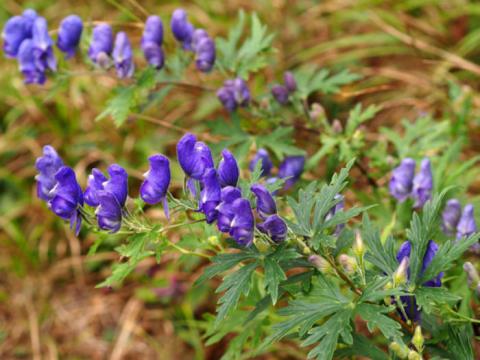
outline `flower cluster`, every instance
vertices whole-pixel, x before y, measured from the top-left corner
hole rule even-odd
[[[420,169],[416,175],[415,170],[416,164],[414,160],[410,158],[406,158],[402,160],[401,164],[392,171],[392,176],[389,185],[391,195],[401,202],[405,201],[409,196],[415,200],[414,207],[421,208],[431,197],[433,186],[433,178],[430,161],[428,158],[424,158],[421,163]]]
[[[237,78],[232,80],[226,80],[223,86],[217,92],[217,96],[220,101],[223,105],[225,109],[231,112],[235,111],[239,107],[244,107],[248,105],[251,99],[250,92],[245,81],[241,78]]]
[[[284,75],[284,85],[276,84],[272,86],[271,91],[272,95],[279,104],[283,105],[287,104],[289,100],[289,96],[296,91],[297,87],[296,80],[291,72],[286,72]]]

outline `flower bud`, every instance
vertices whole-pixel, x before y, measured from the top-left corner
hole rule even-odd
[[[412,341],[413,344],[417,350],[417,351],[421,353],[423,350],[424,343],[424,339],[420,325],[419,325],[415,328],[414,335]]]
[[[219,241],[218,236],[214,236],[216,235],[212,236],[209,236],[207,239],[208,243],[214,246],[218,246],[219,245]]]
[[[365,253],[365,247],[360,231],[356,231],[355,238],[355,242],[353,246],[353,250],[355,254],[358,258],[363,258],[363,257]]]
[[[110,25],[106,24],[99,24],[93,29],[91,41],[88,53],[89,58],[96,64],[102,67],[107,67],[110,60],[110,56],[113,49],[113,31]]]
[[[288,103],[289,94],[288,90],[285,86],[279,85],[277,84],[272,87],[271,92],[271,93],[274,98],[279,104],[284,105]]]
[[[311,255],[308,257],[308,261],[314,265],[319,271],[325,274],[331,271],[331,266],[323,257],[313,254],[315,255]]]
[[[442,228],[443,232],[447,235],[454,235],[456,231],[457,226],[461,216],[461,207],[460,203],[456,198],[448,200],[442,213]]]
[[[393,282],[395,286],[401,285],[406,283],[408,278],[407,272],[409,267],[409,259],[408,257],[404,257],[401,262],[399,266],[393,275]]]
[[[334,133],[339,134],[343,132],[343,128],[342,124],[339,119],[334,119],[331,126]]]
[[[325,111],[321,104],[317,103],[313,103],[309,112],[309,116],[313,119],[323,119],[325,116]]]
[[[131,44],[126,33],[124,32],[118,32],[115,38],[115,43],[114,48],[112,53],[112,57],[113,57],[117,75],[120,79],[132,77],[134,70],[133,54]]]
[[[408,357],[409,351],[408,347],[407,347],[396,342],[392,342],[389,346],[390,350],[397,356],[402,359],[404,359]]]
[[[73,56],[80,42],[81,36],[83,29],[83,25],[82,21],[80,17],[76,15],[70,15],[63,19],[60,25],[58,32],[57,46],[60,50],[66,54],[66,58],[69,58]]]
[[[465,262],[463,266],[463,268],[467,275],[467,280],[470,287],[473,283],[474,286],[480,282],[480,278],[478,273],[476,269],[472,263],[470,262]]]
[[[347,273],[352,274],[356,271],[357,265],[357,264],[354,258],[345,254],[341,254],[338,259],[338,260],[340,264],[344,269]]]
[[[475,221],[474,212],[474,208],[472,204],[467,204],[464,208],[461,216],[457,226],[457,240],[471,235],[477,231],[477,226]]]
[[[422,360],[422,356],[418,353],[413,350],[410,350],[408,354],[408,360]]]
[[[422,159],[420,170],[414,178],[413,183],[412,195],[415,200],[414,208],[420,208],[431,198],[431,194],[433,186],[433,178],[430,161],[428,158]]]
[[[297,84],[295,79],[293,73],[289,72],[285,72],[284,75],[284,82],[285,86],[289,93],[291,93],[295,92],[297,88]]]

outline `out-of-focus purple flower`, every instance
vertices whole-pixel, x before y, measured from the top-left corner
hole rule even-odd
[[[122,208],[125,204],[128,193],[128,174],[121,166],[116,164],[111,164],[107,170],[110,177],[107,181],[103,183],[103,189],[107,192],[112,193]]]
[[[268,153],[266,149],[260,148],[257,152],[252,160],[250,161],[249,166],[250,171],[254,171],[256,165],[260,160],[261,162],[261,166],[262,170],[261,174],[262,176],[266,176],[270,175],[271,170],[273,166],[272,162]]]
[[[15,16],[10,18],[5,24],[4,28],[2,32],[2,37],[4,42],[3,47],[5,53],[7,57],[13,58],[17,56],[20,46],[24,40],[32,38],[32,31],[33,23],[37,17],[37,13],[31,9],[26,9],[21,16]]]
[[[218,165],[218,170],[217,170],[221,186],[224,187],[229,185],[232,186],[236,186],[238,181],[239,175],[239,170],[237,162],[235,158],[229,150],[225,149],[222,152],[222,159]]]
[[[253,240],[255,223],[254,216],[248,200],[243,198],[240,198],[235,200],[232,204],[232,209],[234,216],[231,223],[231,227],[230,234],[240,246],[250,246]]]
[[[218,213],[217,224],[219,230],[228,233],[231,229],[231,223],[233,219],[234,215],[232,205],[235,200],[241,198],[241,192],[238,188],[231,186],[225,186],[221,191],[221,201],[217,208]]]
[[[44,84],[46,80],[45,72],[41,70],[37,67],[36,62],[34,55],[34,48],[32,39],[27,39],[22,42],[18,51],[18,56],[19,69],[24,76],[24,80],[25,84]]]
[[[247,84],[242,78],[237,78],[233,80],[227,80],[224,82],[224,86],[217,91],[217,96],[227,110],[231,112],[237,109],[238,106],[242,107],[247,106],[250,101],[251,96]]]
[[[464,208],[461,216],[457,226],[457,239],[461,239],[461,238],[470,236],[477,231],[477,227],[474,215],[474,208],[472,204],[467,204]]]
[[[75,233],[78,234],[80,229],[82,219],[80,214],[78,208],[83,205],[83,192],[76,179],[74,171],[69,167],[63,166],[56,172],[55,177],[56,183],[51,192],[53,196],[48,202],[48,206],[56,215],[65,220],[69,220],[72,229],[75,224]]]
[[[51,190],[55,187],[57,181],[55,175],[58,171],[63,165],[63,161],[52,146],[46,145],[43,149],[43,156],[38,158],[37,159],[35,164],[38,174],[35,178],[37,182],[37,196],[41,199],[45,201],[51,200],[53,198],[53,194],[51,194]]]
[[[209,36],[206,30],[199,28],[194,31],[192,38],[192,50],[196,52],[198,48],[200,41],[205,38],[209,38]]]
[[[33,23],[32,32],[33,56],[34,54],[35,64],[38,70],[45,72],[48,68],[52,71],[56,71],[56,61],[53,50],[53,41],[48,33],[48,27],[46,19],[42,17],[37,17]]]
[[[157,69],[161,69],[164,64],[165,58],[162,46],[163,40],[163,24],[159,16],[150,16],[147,20],[145,26],[141,42],[141,47],[143,51],[145,58],[149,64],[153,66]]]
[[[145,179],[140,188],[140,197],[147,203],[153,205],[162,201],[167,218],[168,218],[168,203],[166,199],[166,195],[171,178],[169,161],[168,158],[161,154],[157,154],[149,157],[150,167],[149,171],[144,174]]]
[[[297,88],[297,84],[295,79],[292,73],[290,72],[285,72],[284,77],[284,83],[289,93],[291,93],[295,92]]]
[[[134,68],[133,55],[132,48],[128,37],[125,32],[120,32],[116,35],[114,48],[112,54],[116,70],[117,76],[122,79],[132,76],[134,72]]]
[[[275,200],[274,200],[272,195],[263,185],[259,184],[255,184],[251,186],[251,190],[256,197],[256,205],[257,211],[261,218],[264,219],[271,215],[275,214],[277,211]]]
[[[426,202],[431,198],[431,194],[433,186],[433,178],[430,161],[430,160],[426,158],[422,160],[419,172],[416,175],[413,180],[413,184],[412,195],[415,200],[414,207],[419,208],[423,207]]]
[[[345,205],[344,198],[341,194],[336,194],[334,198],[335,200],[339,199],[339,202],[331,208],[325,217],[325,221],[328,221],[338,212],[343,210]],[[345,224],[338,224],[335,229],[335,235],[341,234],[340,233],[345,226]]]
[[[93,29],[91,43],[88,52],[88,56],[93,62],[101,67],[105,68],[109,66],[110,62],[110,56],[112,52],[113,48],[113,32],[111,26],[107,24],[99,24]]]
[[[186,175],[200,181],[206,169],[214,167],[213,159],[210,150],[206,144],[197,140],[193,134],[188,133],[183,136],[177,144],[177,158],[182,168]]]
[[[183,48],[186,50],[191,50],[193,33],[194,33],[194,28],[192,24],[188,22],[187,16],[186,12],[182,9],[177,9],[172,13],[171,24],[171,29],[174,36],[178,41],[182,43]]]
[[[287,226],[283,219],[281,219],[278,215],[274,214],[267,217],[263,223],[257,224],[257,228],[262,232],[268,235],[274,242],[278,243],[284,241],[286,237],[288,230]]]
[[[84,199],[86,204],[90,206],[95,207],[99,205],[99,202],[97,196],[98,191],[103,190],[103,185],[108,179],[102,172],[96,168],[92,168],[92,173],[88,176],[87,185],[84,195]]]
[[[192,47],[195,52],[195,60],[196,66],[198,70],[204,72],[208,72],[212,69],[215,62],[216,56],[215,42],[212,40],[204,29],[197,29],[193,34]]]
[[[394,197],[401,202],[405,201],[411,194],[413,185],[413,181],[415,170],[416,165],[414,160],[410,158],[406,158],[402,160],[401,164],[392,171],[392,176],[390,180],[389,186],[390,194]]]
[[[284,86],[280,85],[274,85],[273,87],[272,85],[271,93],[272,95],[279,104],[284,105],[288,103],[289,97],[289,93],[288,89]]]
[[[122,215],[122,207],[113,193],[103,190],[97,192],[97,197],[99,204],[95,212],[98,222],[100,229],[109,231],[113,233],[117,232],[121,227]]]
[[[442,228],[443,232],[447,235],[452,235],[456,233],[457,226],[460,219],[461,213],[461,207],[460,202],[456,199],[449,199],[442,213]]]
[[[289,156],[291,157],[286,157],[279,167],[278,177],[283,178],[281,179],[286,179],[284,189],[287,189],[291,187],[298,181],[300,177],[303,172],[305,163],[305,156]]]
[[[234,94],[232,89],[224,86],[225,87],[220,88],[216,93],[217,97],[227,111],[231,112],[235,111],[237,107],[237,103],[236,103]]]
[[[202,182],[203,188],[201,192],[200,199],[199,210],[205,214],[207,223],[211,223],[217,219],[218,212],[217,207],[221,200],[221,188],[216,170],[212,168],[208,168],[205,172],[202,178]]]
[[[81,36],[83,29],[83,25],[82,21],[80,17],[76,15],[70,15],[63,19],[61,23],[59,28],[57,42],[57,46],[61,51],[65,53],[67,58],[74,56],[76,49],[80,42]]]

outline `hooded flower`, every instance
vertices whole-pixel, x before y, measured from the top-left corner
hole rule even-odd
[[[431,198],[431,194],[433,186],[433,178],[430,161],[430,160],[426,158],[422,160],[421,166],[419,171],[416,175],[413,180],[413,186],[412,195],[415,200],[414,207],[419,208],[423,207],[426,202]]]
[[[392,176],[389,185],[390,194],[394,197],[401,202],[405,201],[410,195],[412,191],[414,174],[416,165],[414,160],[410,158],[406,158],[402,160],[401,164],[392,171]]]
[[[96,64],[100,66],[105,68],[109,66],[110,60],[110,56],[112,52],[113,48],[113,32],[111,26],[107,24],[99,24],[93,29],[91,41],[88,53],[89,58]]]
[[[35,166],[38,172],[35,178],[37,182],[37,196],[41,199],[45,201],[51,200],[53,197],[51,190],[53,189],[57,182],[55,175],[58,171],[63,165],[63,161],[52,146],[46,145],[43,149],[43,156],[38,158],[36,161]]]
[[[38,14],[33,9],[28,9],[20,16],[15,16],[10,18],[5,24],[4,28],[2,32],[2,37],[4,42],[3,49],[7,57],[14,58],[17,56],[20,46],[24,40],[28,39],[32,37],[32,31],[33,23]]]
[[[345,205],[344,198],[341,194],[336,194],[334,198],[336,200],[340,199],[339,200],[339,202],[331,208],[325,217],[325,221],[327,221],[331,219],[334,215],[343,210]],[[335,235],[338,235],[345,226],[345,224],[338,224],[335,229]]]
[[[238,181],[239,175],[239,170],[237,162],[235,158],[231,152],[226,149],[222,150],[222,159],[218,165],[218,170],[217,170],[221,186],[224,187],[229,185],[232,186],[236,186]]]
[[[111,164],[107,170],[110,177],[107,181],[103,183],[103,189],[108,192],[114,195],[121,207],[125,205],[128,193],[128,175],[126,171],[120,166],[116,164]]]
[[[224,82],[224,86],[217,91],[217,96],[225,108],[226,109],[231,112],[237,109],[237,107],[243,107],[248,105],[250,101],[251,96],[247,84],[242,78],[237,78],[233,80],[227,80]]]
[[[274,214],[267,217],[263,223],[257,224],[257,228],[262,232],[268,235],[274,242],[278,243],[284,241],[286,237],[288,230],[287,226],[283,220],[278,215]]]
[[[305,163],[305,156],[289,156],[291,157],[286,157],[279,167],[278,177],[283,178],[281,179],[286,179],[284,188],[287,189],[294,185],[298,181],[300,177],[303,172]]]
[[[266,176],[270,175],[271,170],[273,166],[272,162],[268,153],[265,149],[261,148],[257,151],[257,152],[254,157],[250,162],[249,165],[249,169],[253,172],[258,162],[261,161],[261,165],[262,171],[261,175]]]
[[[171,29],[174,36],[178,41],[182,43],[183,48],[186,50],[191,50],[193,33],[194,33],[194,28],[192,24],[188,22],[187,16],[186,12],[182,9],[177,9],[172,13],[171,24]]]
[[[25,39],[22,43],[18,51],[18,57],[19,69],[22,73],[24,77],[24,84],[44,84],[46,80],[45,72],[37,67],[36,62],[33,51],[34,51],[33,41],[30,39]]]
[[[289,97],[289,93],[288,89],[284,86],[280,85],[276,85],[272,86],[271,93],[272,95],[279,104],[284,105],[288,103]]]
[[[256,205],[257,211],[261,218],[264,219],[273,214],[277,212],[276,204],[271,193],[262,185],[258,184],[251,185],[251,191],[255,194],[256,198]]]
[[[235,200],[241,198],[241,190],[232,186],[225,186],[221,191],[221,201],[217,208],[218,213],[217,224],[219,230],[228,233],[231,229],[231,223],[235,214],[234,214],[232,205]]]
[[[474,212],[474,208],[472,204],[467,204],[464,208],[461,216],[457,226],[457,240],[471,235],[477,231],[477,226],[475,221]]]
[[[210,150],[207,145],[202,142],[197,141],[195,135],[188,133],[183,136],[177,144],[177,158],[182,168],[186,175],[196,180],[200,180],[205,172],[206,169],[214,167],[213,159]]]
[[[454,235],[456,232],[457,226],[460,219],[461,213],[461,207],[460,202],[456,199],[451,199],[447,202],[442,214],[442,228],[443,232],[447,235]]]
[[[120,32],[116,34],[115,43],[112,55],[118,77],[122,79],[125,78],[132,77],[134,70],[133,54],[130,42],[125,32]]]
[[[75,224],[75,231],[77,235],[81,225],[81,216],[79,212],[78,207],[83,205],[83,193],[76,179],[74,171],[69,167],[63,166],[56,172],[55,177],[56,183],[53,189],[51,190],[52,196],[48,203],[49,207],[56,215],[65,220],[69,220],[72,228]]]
[[[201,29],[197,29],[193,34],[192,43],[192,47],[195,52],[195,63],[198,70],[204,72],[208,72],[212,69],[215,62],[216,56],[215,42],[209,37],[205,30]]]
[[[202,182],[203,188],[200,195],[200,199],[199,210],[205,214],[207,223],[211,224],[211,223],[217,219],[218,212],[217,207],[221,200],[221,187],[218,178],[216,170],[212,168],[208,168],[205,172],[202,178]]]
[[[170,181],[170,167],[168,158],[160,154],[156,154],[149,158],[150,166],[150,170],[144,174],[145,179],[140,188],[140,197],[147,203],[153,205],[163,201],[163,205],[168,219],[168,203],[166,199],[166,195]]]
[[[291,93],[295,92],[297,88],[297,84],[295,79],[292,73],[290,72],[285,72],[284,75],[284,83],[289,93]]]
[[[157,69],[161,69],[164,65],[165,58],[162,46],[163,40],[163,24],[159,16],[149,16],[146,22],[141,42],[141,47],[143,51],[145,58],[149,64],[153,66]]]
[[[33,55],[34,57],[36,68],[40,71],[44,72],[48,69],[56,72],[56,61],[53,50],[53,41],[48,33],[48,28],[46,19],[42,17],[37,17],[33,23],[32,32]]]
[[[95,168],[93,168],[91,173],[88,178],[87,185],[84,195],[84,199],[86,204],[90,206],[95,207],[99,205],[99,203],[97,195],[98,191],[103,190],[103,184],[108,180],[106,176],[99,170]]]
[[[239,245],[248,247],[252,243],[254,236],[254,227],[255,225],[254,216],[248,200],[243,198],[240,198],[233,201],[232,206],[232,211],[234,215],[231,224],[230,234],[235,240]]]
[[[61,23],[59,28],[57,42],[57,46],[61,51],[65,53],[67,58],[74,56],[76,49],[80,42],[81,36],[83,29],[83,25],[82,21],[80,17],[76,15],[70,15],[63,19]]]

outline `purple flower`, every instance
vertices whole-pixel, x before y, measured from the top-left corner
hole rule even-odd
[[[287,189],[294,185],[299,179],[304,170],[305,160],[305,156],[289,156],[291,157],[286,157],[279,167],[278,177],[283,178],[281,179],[286,179],[284,189]]]
[[[160,154],[157,154],[149,157],[150,166],[150,170],[144,174],[145,179],[140,188],[140,197],[147,203],[153,205],[163,201],[163,205],[167,218],[169,217],[168,212],[168,203],[166,199],[166,195],[170,181],[171,176],[170,173],[170,167],[168,158]]]
[[[451,199],[447,202],[442,214],[442,228],[443,232],[447,235],[452,235],[456,233],[457,226],[459,222],[461,214],[461,207],[460,202],[456,199]]]
[[[93,30],[92,37],[88,53],[89,58],[96,64],[104,68],[108,67],[110,60],[110,56],[112,52],[113,48],[113,32],[111,26],[107,24],[98,24]]]
[[[178,41],[182,43],[184,50],[191,50],[191,46],[194,29],[193,25],[188,22],[186,12],[182,9],[177,9],[172,13],[171,24],[171,29],[174,36]]]
[[[274,200],[272,195],[263,185],[259,184],[255,184],[251,186],[251,191],[255,194],[256,198],[256,205],[257,211],[261,218],[264,219],[271,215],[275,214],[277,211],[275,200]]]
[[[184,172],[190,177],[200,181],[206,169],[214,167],[213,159],[210,150],[206,144],[197,140],[193,134],[187,133],[180,140],[177,145],[177,158]]]
[[[122,79],[133,76],[134,70],[133,54],[130,42],[125,32],[120,32],[116,35],[114,48],[112,54],[117,74],[118,77]]]
[[[161,20],[158,16],[150,16],[147,20],[145,26],[141,42],[141,47],[143,51],[145,58],[149,64],[153,66],[157,69],[161,69],[164,65],[165,58],[164,53],[162,48],[163,38],[163,24]]]
[[[336,194],[334,198],[335,200],[340,199],[340,201],[335,205],[331,208],[325,217],[325,221],[327,221],[331,219],[338,212],[343,210],[345,205],[344,198],[341,194]],[[345,224],[339,224],[338,226],[337,224],[335,231],[335,235],[339,235],[341,231],[345,226]]]
[[[260,161],[261,161],[261,165],[262,171],[261,175],[264,176],[268,176],[273,166],[272,162],[268,153],[265,149],[261,148],[260,148],[255,155],[254,158],[250,161],[249,166],[250,171],[254,171],[256,164]]]
[[[106,176],[99,170],[95,168],[93,168],[91,173],[88,178],[87,185],[84,195],[84,199],[86,204],[93,207],[98,207],[99,203],[97,196],[98,191],[103,190],[103,184],[108,180]]]
[[[239,170],[237,162],[235,158],[231,152],[226,149],[222,150],[222,159],[218,165],[218,170],[217,170],[221,186],[224,187],[229,185],[232,186],[236,186],[238,181],[239,175]]]
[[[287,226],[283,219],[281,219],[278,215],[274,214],[267,217],[263,223],[257,224],[257,228],[262,232],[268,235],[274,242],[278,243],[284,241],[286,237],[288,230]]]
[[[51,192],[57,182],[55,175],[58,171],[63,165],[63,161],[52,146],[48,145],[43,147],[43,156],[38,158],[36,161],[35,166],[39,174],[35,178],[37,182],[37,196],[41,199],[47,201],[52,199],[53,195]]]
[[[216,93],[217,97],[227,111],[231,112],[235,111],[237,107],[237,103],[236,103],[234,94],[231,88],[229,87],[225,87],[225,86],[221,88]]]
[[[32,39],[27,39],[22,42],[18,51],[18,56],[19,68],[24,76],[24,80],[25,84],[30,84],[34,83],[39,84],[44,84],[46,80],[46,76],[44,71],[38,68],[36,62],[34,55],[34,47]]]
[[[224,82],[224,86],[217,91],[217,96],[218,98],[226,109],[231,112],[235,110],[240,106],[242,107],[247,106],[250,101],[251,96],[247,84],[242,78],[237,78],[233,80],[227,80]]]
[[[254,234],[254,229],[255,225],[254,216],[248,200],[243,198],[240,198],[235,200],[232,204],[232,210],[234,214],[231,224],[230,234],[240,246],[250,246],[253,240]]]
[[[56,183],[51,192],[54,196],[48,202],[48,206],[56,215],[65,220],[69,220],[72,229],[75,224],[75,233],[78,234],[81,226],[81,217],[78,208],[83,205],[83,193],[76,179],[74,171],[69,167],[63,166],[56,172],[55,177]]]
[[[291,93],[295,92],[297,88],[297,84],[295,79],[292,73],[290,72],[285,72],[284,77],[284,83],[289,93]]]
[[[474,208],[472,204],[467,204],[464,208],[461,216],[458,223],[457,228],[457,239],[461,239],[461,238],[470,236],[477,231],[477,226],[475,221],[474,212]]]
[[[422,160],[421,166],[419,171],[416,175],[413,180],[413,186],[412,195],[415,200],[414,207],[418,208],[423,207],[424,204],[431,198],[431,194],[433,186],[433,178],[430,161],[430,160],[426,158]]]
[[[114,194],[104,190],[100,190],[97,194],[99,205],[96,210],[95,213],[97,217],[98,224],[100,229],[109,231],[113,233],[117,232],[121,227],[122,213],[122,208]]]
[[[57,46],[61,51],[65,53],[67,58],[74,56],[76,49],[80,42],[81,36],[83,29],[83,25],[82,21],[80,17],[76,15],[70,15],[62,20],[59,28],[57,42]]]
[[[200,197],[199,210],[205,214],[207,223],[211,224],[211,223],[217,219],[218,212],[217,207],[221,200],[221,187],[218,178],[216,170],[212,168],[208,168],[205,172],[202,178],[202,182],[203,188],[201,192]]]
[[[38,70],[44,72],[48,69],[55,71],[56,69],[56,61],[53,50],[53,41],[48,33],[48,28],[46,19],[42,17],[37,17],[33,23],[32,32],[33,55],[35,60],[35,64]]]
[[[208,72],[212,69],[215,62],[216,56],[215,42],[209,37],[205,30],[201,29],[196,29],[193,35],[192,47],[195,52],[195,60],[196,66],[198,70],[204,72]]]
[[[221,191],[221,201],[217,208],[218,213],[217,224],[219,230],[228,233],[231,229],[231,223],[235,214],[234,214],[232,205],[235,200],[241,198],[241,192],[238,188],[231,186],[225,186]]]
[[[273,87],[272,85],[271,93],[272,95],[279,104],[284,105],[288,103],[289,97],[289,93],[288,89],[284,86],[280,85],[274,85]]]
[[[402,160],[401,164],[392,171],[392,176],[389,185],[390,194],[394,197],[401,202],[405,201],[410,195],[412,190],[413,185],[413,181],[415,170],[416,165],[414,160],[410,158],[406,158]]]
[[[103,189],[107,192],[111,193],[116,199],[120,206],[123,207],[126,201],[128,193],[128,174],[121,166],[116,164],[111,164],[107,170],[108,174],[110,175],[110,179],[109,179],[103,183]]]
[[[209,38],[209,36],[206,30],[202,29],[196,29],[193,34],[192,37],[192,50],[196,52],[198,47],[201,40],[205,38]]]
[[[9,19],[5,24],[4,28],[2,32],[2,37],[4,42],[3,49],[7,57],[14,58],[17,56],[20,46],[24,40],[28,39],[32,37],[32,31],[33,23],[38,14],[33,9],[28,9],[20,16],[15,16]]]

